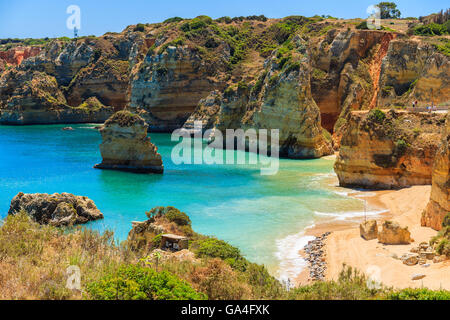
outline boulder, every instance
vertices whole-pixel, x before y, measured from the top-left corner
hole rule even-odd
[[[411,278],[411,280],[415,281],[420,280],[426,277],[426,275],[422,274],[414,274]]]
[[[378,228],[377,221],[375,220],[371,220],[360,224],[360,236],[366,240],[370,240],[377,239],[378,235]]]
[[[143,118],[128,111],[119,111],[107,120],[104,125],[100,130],[103,141],[100,147],[101,154],[103,159],[102,163],[95,165],[94,168],[126,171],[140,173],[153,173],[162,174],[164,170],[161,156],[158,152],[157,148],[150,140],[148,136],[148,125]]]
[[[412,266],[417,265],[419,261],[419,259],[418,255],[414,254],[405,254],[400,258],[403,262],[405,265]]]
[[[89,198],[81,196],[77,196],[67,193],[58,194],[56,193],[51,195],[47,194],[25,194],[21,192],[12,199],[8,215],[14,215],[23,210],[34,220],[41,224],[47,224],[55,226],[65,226],[83,224],[94,220],[103,219],[103,215],[97,208],[94,202]]]
[[[439,263],[443,262],[447,260],[447,256],[446,255],[442,255],[440,256],[435,256],[433,259],[433,263]]]
[[[414,241],[410,238],[410,233],[407,228],[401,228],[399,224],[394,222],[389,221],[385,221],[382,226],[383,226],[382,231],[378,235],[378,239],[380,243],[389,245],[408,244]]]

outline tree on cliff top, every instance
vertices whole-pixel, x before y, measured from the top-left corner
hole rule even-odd
[[[381,19],[396,19],[400,18],[401,14],[401,12],[397,9],[397,5],[393,2],[380,2],[376,7],[380,8],[381,14]]]

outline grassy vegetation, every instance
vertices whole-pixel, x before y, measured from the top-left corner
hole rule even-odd
[[[139,116],[127,110],[122,110],[118,112],[117,112],[105,122],[105,126],[107,126],[116,122],[119,126],[124,127],[132,125],[137,122],[143,122],[143,119]]]
[[[450,213],[445,216],[442,227],[443,227],[441,231],[436,236],[431,239],[430,244],[436,246],[436,252],[441,255],[445,255],[450,256]]]
[[[166,271],[158,272],[152,269],[138,265],[121,266],[118,270],[105,276],[97,281],[92,282],[87,285],[87,292],[90,298],[97,300],[204,300],[208,297],[204,294],[196,292],[187,282]]]
[[[374,122],[381,124],[382,124],[385,119],[386,119],[386,115],[382,110],[378,109],[374,109],[370,111],[368,116],[368,120]]]
[[[151,263],[150,256],[140,256],[125,243],[119,245],[115,242],[111,231],[102,234],[81,228],[60,229],[32,222],[25,212],[13,216],[9,216],[0,227],[0,299],[99,299],[103,300],[128,299],[154,300],[177,299],[188,300],[207,299],[304,299],[308,300],[339,299],[359,300],[364,299],[402,299],[414,300],[449,299],[449,291],[432,291],[424,289],[409,289],[397,291],[383,286],[374,287],[366,276],[357,271],[345,266],[337,281],[320,282],[289,290],[269,274],[264,267],[247,261],[240,253],[238,249],[220,240],[197,235],[190,249],[199,257],[195,260],[186,259],[181,261],[169,259],[161,260],[159,264]],[[66,268],[72,265],[79,266],[81,273],[81,291],[66,289]],[[230,259],[242,261],[240,265],[230,263]]]
[[[429,36],[438,36],[445,35],[450,33],[450,21],[445,22],[447,23],[441,24],[433,23],[425,25],[418,26],[414,28],[414,32],[412,32],[416,35]]]

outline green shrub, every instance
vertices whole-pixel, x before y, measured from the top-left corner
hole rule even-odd
[[[416,27],[414,30],[414,34],[416,35],[429,36],[438,36],[448,34],[449,32],[446,25],[445,25],[433,23],[425,25]]]
[[[175,208],[171,208],[165,215],[166,218],[170,221],[175,223],[180,226],[191,225],[191,221],[189,217],[188,217],[186,213],[182,212]]]
[[[164,271],[159,273],[152,269],[135,265],[129,265],[120,267],[116,272],[108,274],[101,279],[87,284],[86,288],[88,294],[91,299],[100,300],[204,300],[207,298],[204,294],[196,292],[187,282],[168,272]]]
[[[144,32],[145,30],[145,25],[141,23],[138,23],[134,29],[135,32]]]
[[[444,238],[442,238],[437,244],[436,249],[435,249],[437,253],[441,255],[445,255],[450,256],[450,242],[448,239]]]
[[[161,246],[162,234],[159,234],[155,236],[151,241],[151,248],[154,249],[159,248]]]
[[[395,145],[396,154],[399,156],[404,155],[408,147],[408,145],[406,141],[402,139],[401,139],[397,141]]]
[[[387,295],[387,299],[392,300],[450,300],[450,291],[441,290],[439,291],[434,291],[427,289],[423,288],[419,289],[414,289],[408,288],[410,289],[406,289],[390,293]]]
[[[198,257],[203,258],[219,258],[225,261],[232,267],[239,270],[244,271],[248,263],[246,259],[242,257],[239,249],[233,246],[222,240],[214,238],[208,238],[206,239],[198,240],[194,242],[192,246]]]
[[[382,124],[385,119],[386,119],[386,115],[382,110],[378,109],[374,109],[370,111],[368,117],[369,120],[377,123]]]
[[[183,21],[184,19],[180,17],[171,17],[173,18],[169,18],[162,22],[165,23],[171,23]]]
[[[357,24],[356,29],[365,30],[369,29],[368,26],[367,21],[365,21],[361,22],[358,26]]]
[[[296,62],[289,64],[287,68],[286,69],[286,74],[288,74],[295,71],[299,71],[301,67],[300,62]]]
[[[443,227],[450,227],[450,213],[448,213],[444,218],[443,223]]]
[[[221,17],[215,20],[219,23],[224,23],[229,24],[233,22],[232,18],[228,16],[223,16],[225,17]]]
[[[185,23],[181,26],[181,30],[185,32],[189,32],[187,31],[202,29],[213,23],[213,22],[212,18],[202,15],[204,16],[199,16]]]
[[[122,110],[117,112],[111,117],[106,121],[104,125],[106,126],[113,123],[117,123],[118,125],[122,127],[126,127],[131,125],[136,122],[143,122],[143,120],[140,116],[133,113],[127,110]]]
[[[183,212],[182,212],[176,208],[171,206],[167,206],[169,207],[156,207],[151,210],[145,213],[149,219],[154,219],[160,217],[165,217],[168,221],[173,222],[180,226],[189,226],[191,225],[191,221],[187,214]]]
[[[450,40],[448,39],[439,39],[439,43],[432,44],[438,51],[447,56],[450,57]]]

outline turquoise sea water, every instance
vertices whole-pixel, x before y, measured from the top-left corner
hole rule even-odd
[[[307,238],[303,238],[302,231],[321,217],[328,216],[337,218],[358,215],[363,209],[362,201],[339,194],[333,172],[334,159],[325,159],[298,161],[292,160],[280,160],[280,170],[276,176],[261,176],[258,165],[175,165],[171,160],[171,151],[176,142],[171,142],[169,134],[152,134],[152,140],[158,147],[165,165],[165,175],[146,175],[93,169],[94,164],[101,162],[99,147],[102,138],[93,125],[74,125],[75,131],[62,131],[62,125],[27,127],[0,126],[0,217],[6,217],[11,199],[19,192],[32,193],[56,193],[66,192],[90,197],[104,214],[105,219],[87,225],[98,230],[113,229],[118,239],[125,240],[133,222],[146,220],[145,212],[156,206],[174,206],[187,213],[192,218],[194,231],[221,238],[240,248],[247,258],[254,262],[266,264],[275,274],[282,268],[288,275],[298,271],[302,264],[297,255],[299,247]]]

